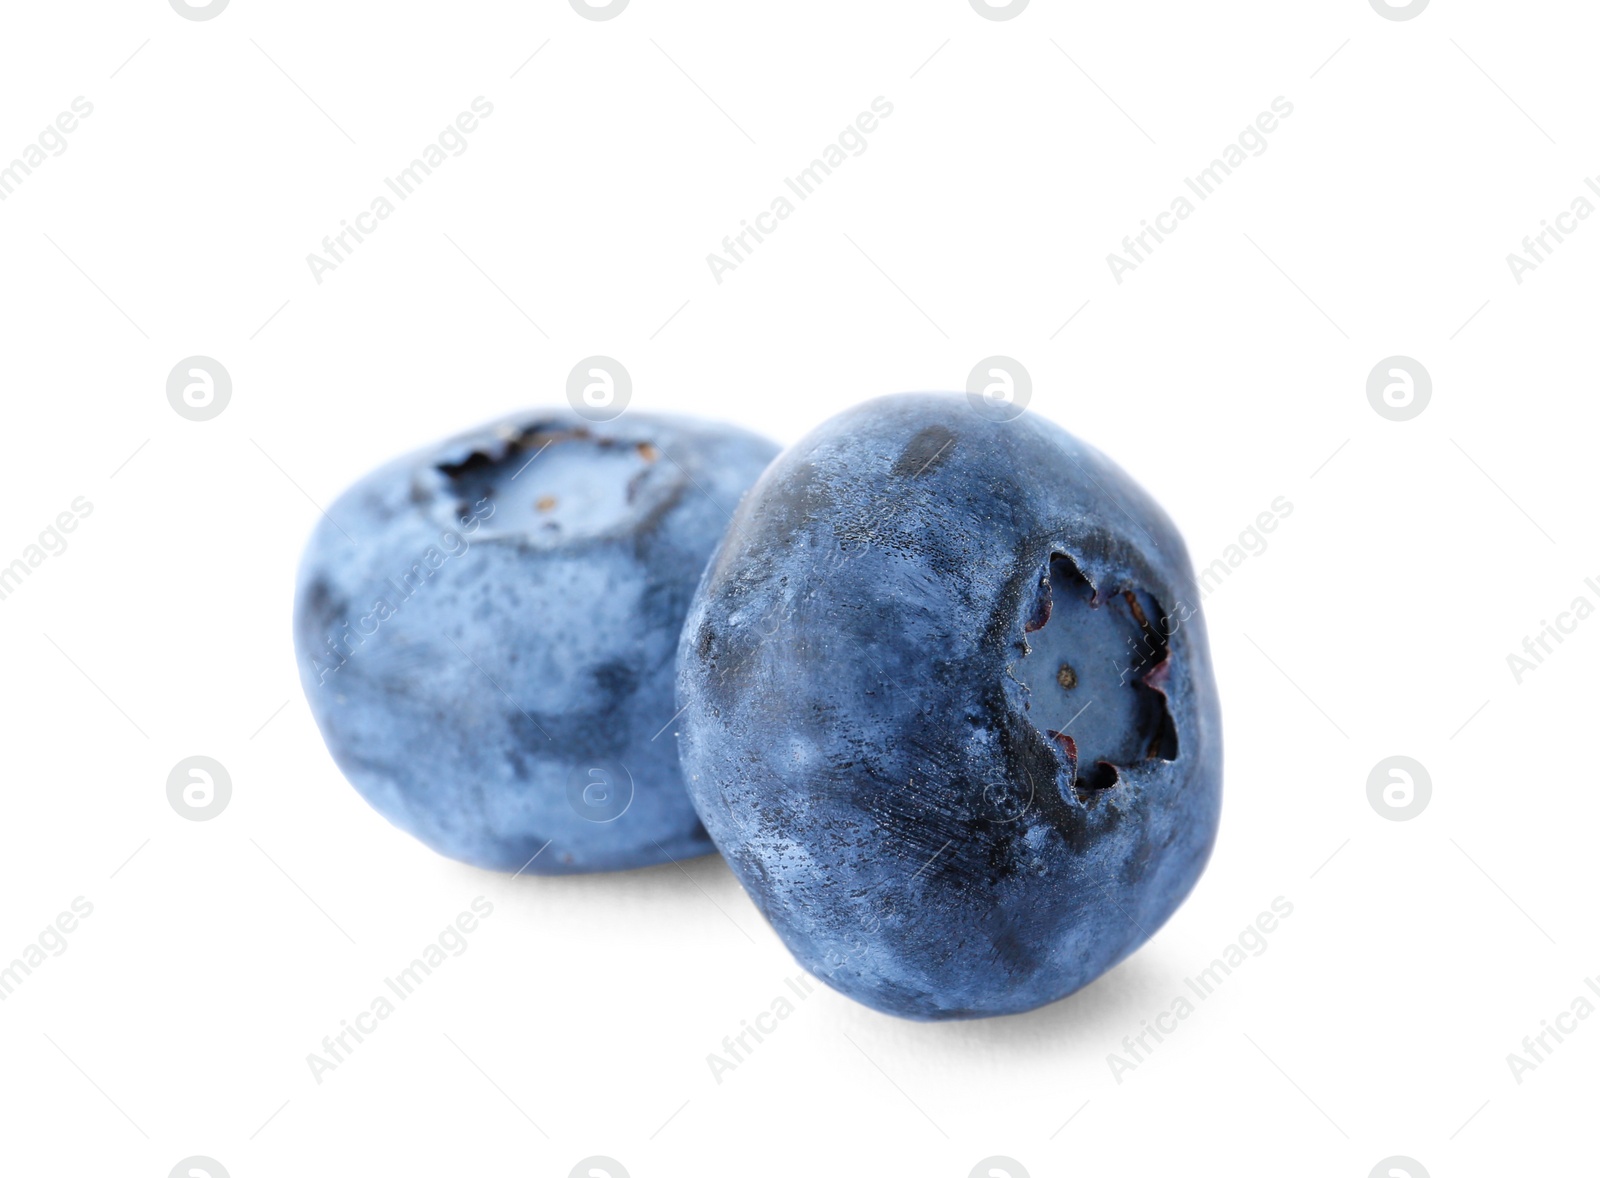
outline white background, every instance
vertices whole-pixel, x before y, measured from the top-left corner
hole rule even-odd
[[[82,495],[94,510],[0,607],[5,669],[5,808],[0,823],[0,962],[18,954],[79,895],[94,911],[0,1006],[0,1171],[161,1176],[190,1154],[214,1158],[232,1174],[565,1174],[590,1154],[651,1175],[965,1174],[991,1154],[1030,1172],[1367,1175],[1381,1158],[1405,1154],[1436,1177],[1558,1170],[1590,1160],[1600,1019],[1590,1019],[1518,1083],[1505,1059],[1600,974],[1593,910],[1595,618],[1516,683],[1506,658],[1600,577],[1593,521],[1593,280],[1600,221],[1585,223],[1519,285],[1504,259],[1599,173],[1591,5],[1438,0],[1413,21],[1383,20],[1367,2],[1118,5],[1037,0],[1012,20],[983,20],[965,0],[785,5],[637,0],[613,21],[584,20],[563,0],[449,5],[235,1],[213,21],[182,20],[165,1],[7,5],[0,37],[0,163],[19,152],[81,94],[95,110],[0,206],[0,376],[5,392],[1,565]],[[1226,807],[1214,860],[1188,903],[1135,957],[1072,998],[1022,1017],[930,1026],[888,1019],[822,988],[719,1085],[705,1060],[799,970],[717,858],[606,877],[510,880],[444,860],[387,825],[342,781],[299,692],[289,628],[293,567],[319,508],[381,460],[503,412],[561,402],[568,369],[593,352],[616,356],[634,376],[634,407],[730,419],[787,443],[833,412],[883,391],[962,387],[979,358],[1005,353],[1028,367],[1040,412],[1112,454],[1172,511],[1199,565],[1219,557],[1279,495],[1293,513],[1206,601],[1226,724]],[[319,1085],[305,1060],[479,894],[495,911],[450,962]],[[881,94],[895,113],[748,261],[717,284],[705,259]],[[495,111],[425,186],[319,285],[305,260],[480,94]],[[1105,260],[1281,95],[1294,115],[1138,269],[1116,282]],[[1279,895],[1295,912],[1173,1035],[1119,1083],[1106,1061]],[[185,421],[166,402],[168,371],[194,353],[226,365],[234,397],[214,421]],[[186,822],[166,800],[168,770],[199,753],[228,767],[234,796],[214,821]],[[1387,421],[1366,400],[1367,373],[1397,353],[1432,373],[1433,400],[1410,422]],[[1414,821],[1388,821],[1367,801],[1368,772],[1396,753],[1427,766],[1433,799]]]

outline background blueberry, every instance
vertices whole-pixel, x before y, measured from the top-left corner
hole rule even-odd
[[[484,867],[518,870],[549,842],[527,870],[548,873],[628,868],[713,850],[684,792],[672,735],[674,653],[690,594],[739,497],[777,450],[773,443],[731,427],[635,413],[599,425],[563,410],[496,423],[383,466],[340,497],[311,537],[299,574],[294,631],[305,691],[329,749],[349,780],[382,815],[444,854]]]
[[[693,601],[680,648],[681,747],[691,795],[719,848],[801,964],[846,994],[889,1014],[932,1019],[1021,1012],[1070,994],[1128,955],[1171,915],[1200,876],[1217,833],[1221,783],[1220,718],[1198,598],[1185,548],[1167,516],[1124,472],[1096,451],[1034,415],[998,423],[972,411],[963,396],[917,394],[880,398],[835,417],[782,454],[743,502]]]

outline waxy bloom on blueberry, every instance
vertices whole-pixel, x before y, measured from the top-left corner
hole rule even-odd
[[[1183,542],[1163,510],[1111,460],[1036,415],[992,421],[958,395],[883,397],[834,417],[776,459],[742,503],[690,607],[679,653],[680,742],[691,795],[719,850],[803,966],[842,992],[888,1013],[929,1020],[1027,1011],[1079,989],[1136,950],[1176,909],[1201,875],[1216,836],[1221,798],[1221,722],[1197,590]]]
[[[334,504],[308,544],[299,575],[294,630],[305,691],[329,749],[349,780],[378,812],[443,854],[489,868],[555,873],[636,867],[713,850],[685,793],[671,731],[675,648],[690,595],[740,496],[777,450],[770,442],[736,428],[637,413],[599,424],[562,410],[497,423],[390,463],[363,479]]]

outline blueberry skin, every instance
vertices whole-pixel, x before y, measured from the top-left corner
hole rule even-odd
[[[775,444],[736,428],[637,412],[600,424],[563,410],[502,420],[391,462],[367,476],[335,502],[309,541],[298,576],[294,631],[304,690],[331,754],[352,784],[386,818],[444,855],[486,868],[556,874],[637,867],[714,851],[686,795],[671,732],[675,649],[691,593],[739,498],[777,451]]]
[[[1074,992],[1126,957],[1172,914],[1199,878],[1215,840],[1221,801],[1221,721],[1197,589],[1183,542],[1162,509],[1109,459],[1036,415],[995,422],[962,395],[906,394],[876,399],[833,418],[777,458],[742,503],[689,608],[679,653],[680,746],[691,796],[719,850],[801,964],[837,990],[879,1011],[920,1020],[1025,1012]]]

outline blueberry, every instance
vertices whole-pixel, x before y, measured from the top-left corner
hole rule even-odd
[[[599,425],[564,411],[505,420],[384,465],[342,495],[313,534],[299,573],[294,630],[305,690],[328,747],[356,789],[386,818],[445,855],[488,868],[557,873],[627,868],[713,851],[684,790],[672,733],[675,647],[692,591],[739,498],[777,450],[770,442],[735,428],[636,413]]]
[[[1128,956],[1173,913],[1201,874],[1216,836],[1221,794],[1220,714],[1191,565],[1173,523],[1147,494],[1106,457],[1036,415],[991,422],[959,396],[917,394],[880,398],[833,418],[776,459],[742,503],[692,602],[679,653],[680,742],[690,793],[719,850],[800,963],[840,991],[878,1010],[919,1020],[1022,1012],[1068,995]]]

